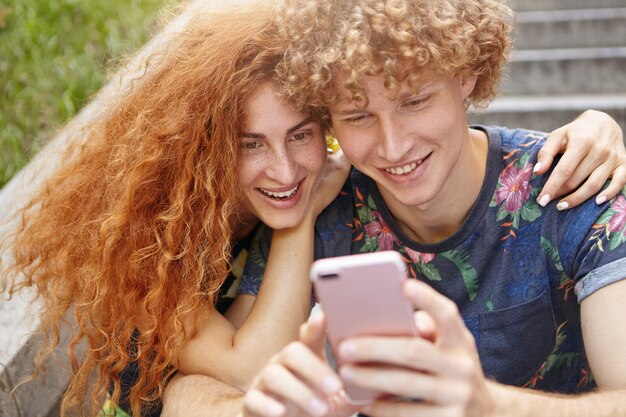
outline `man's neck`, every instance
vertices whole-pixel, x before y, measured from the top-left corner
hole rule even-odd
[[[429,244],[440,242],[454,235],[462,226],[466,220],[480,193],[485,176],[489,143],[487,135],[483,131],[469,130],[465,146],[458,161],[442,189],[434,199],[417,207],[404,205],[400,203],[381,189],[381,193],[395,221],[406,236],[420,243]]]

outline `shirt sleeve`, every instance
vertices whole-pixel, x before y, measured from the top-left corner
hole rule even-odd
[[[272,231],[268,226],[261,225],[257,230],[248,249],[248,255],[247,259],[237,292],[239,294],[258,295],[259,290],[265,269],[271,241]]]
[[[623,191],[615,199],[601,207],[596,206],[596,210],[601,209],[599,215],[595,216],[595,221],[587,230],[586,235],[574,257],[572,276],[575,284],[574,288],[579,303],[594,292],[609,285],[626,278],[626,196]],[[590,208],[586,211],[593,210],[594,202],[584,204]],[[568,241],[566,232],[564,241],[566,245]],[[577,223],[582,220],[579,216],[578,221],[572,223]],[[570,227],[575,229],[575,224]]]

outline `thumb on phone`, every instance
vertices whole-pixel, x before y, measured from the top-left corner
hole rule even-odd
[[[305,323],[300,326],[299,333],[299,340],[308,347],[316,354],[323,359],[324,343],[326,328],[326,321],[324,313],[320,312],[312,317]]]
[[[417,310],[414,314],[414,318],[417,331],[420,337],[429,341],[434,342],[436,339],[436,326],[434,320],[431,315],[426,312],[422,310]]]

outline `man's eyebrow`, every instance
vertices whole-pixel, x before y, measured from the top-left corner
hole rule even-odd
[[[312,118],[308,117],[303,120],[287,130],[287,132],[288,134],[293,132],[312,122]]]
[[[413,90],[404,91],[400,94],[399,99],[404,99],[417,95],[423,94],[424,92],[428,92],[429,89],[432,89],[435,84],[434,80],[426,83],[422,84],[417,88]]]
[[[295,125],[289,128],[286,133],[289,134],[312,122],[312,118],[308,117],[303,120]],[[243,132],[241,135],[242,138],[255,139],[263,139],[267,137],[264,134],[251,132]]]
[[[367,112],[367,110],[358,108],[348,108],[341,110],[332,113],[336,113],[342,115],[347,115],[358,114],[362,113]]]

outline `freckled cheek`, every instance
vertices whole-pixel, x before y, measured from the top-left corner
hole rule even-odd
[[[295,157],[299,165],[305,167],[307,171],[315,173],[322,171],[325,165],[327,153],[325,143],[321,141],[312,141],[312,142],[298,150]]]
[[[245,160],[240,163],[239,178],[239,182],[242,187],[250,186],[254,186],[255,181],[262,176],[266,165],[261,158],[250,158]]]

